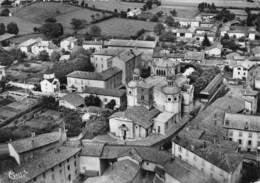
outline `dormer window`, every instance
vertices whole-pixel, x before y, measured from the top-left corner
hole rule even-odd
[[[244,129],[247,130],[248,128],[248,122],[246,122]]]
[[[229,122],[230,124],[229,120],[226,120],[225,123],[226,126],[229,126]]]

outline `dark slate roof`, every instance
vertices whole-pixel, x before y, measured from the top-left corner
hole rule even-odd
[[[75,93],[72,93],[68,94],[62,97],[61,100],[64,100],[76,107],[78,107],[85,104],[84,98],[79,95],[80,94]]]
[[[102,155],[105,144],[101,143],[88,143],[84,142],[84,148],[82,150],[80,155],[83,156],[88,156],[101,157]]]
[[[107,89],[95,87],[86,87],[84,91],[84,93],[94,94],[99,95],[107,96],[120,97],[124,96],[126,93],[126,91],[125,90],[117,89]]]
[[[67,77],[83,79],[94,80],[99,80],[103,81],[107,80],[120,72],[122,72],[119,68],[115,67],[113,67],[111,68],[99,73],[97,72],[91,72],[79,71],[75,71],[67,75]]]
[[[131,107],[126,110],[127,111],[121,112],[117,112],[113,114],[110,118],[117,117],[124,117],[128,118],[134,122],[132,123],[134,123],[138,124],[147,129],[148,128],[152,125],[152,119],[157,116],[160,112],[160,111],[155,108],[149,110],[146,108],[142,106],[134,106],[136,107]]]
[[[59,141],[60,137],[60,133],[58,132],[50,132],[52,133],[47,133],[35,136],[35,137],[24,138],[24,139],[18,140],[11,142],[11,143],[14,147],[18,153],[22,153],[26,152],[42,147],[46,146]]]
[[[239,114],[225,113],[224,126],[225,128],[232,129],[236,129],[240,130],[249,131],[260,132],[260,116],[252,115]]]

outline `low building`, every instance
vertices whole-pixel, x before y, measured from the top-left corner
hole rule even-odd
[[[213,57],[221,57],[222,49],[223,47],[221,43],[216,43],[211,46],[206,48],[205,51],[206,56]]]
[[[52,149],[45,153],[40,156],[38,156],[31,160],[26,162],[20,166],[16,166],[12,169],[3,173],[0,177],[3,182],[8,183],[12,183],[16,182],[23,183],[39,182],[39,183],[43,182],[68,183],[73,183],[76,179],[79,174],[79,156],[80,148],[74,148],[62,146],[62,147]]]
[[[239,114],[225,113],[224,121],[223,126],[227,131],[227,135],[230,141],[233,141],[239,143],[239,150],[242,151],[250,152],[252,151],[256,152],[258,147],[260,146],[260,139],[259,141],[260,135],[260,126],[259,124],[260,120],[260,116],[252,115]]]
[[[31,49],[33,45],[43,40],[41,38],[37,38],[33,39],[34,38],[27,40],[18,45],[18,47],[20,50],[26,54],[27,54],[31,53],[32,49]]]
[[[59,80],[55,77],[55,74],[51,72],[52,73],[46,73],[43,75],[43,79],[40,83],[41,89],[42,92],[48,94],[52,94],[60,91],[60,84]]]
[[[41,53],[39,52],[45,51],[47,52],[49,56],[54,52],[54,50],[58,49],[58,47],[53,43],[51,42],[53,41],[44,41],[42,40],[37,42],[31,46],[31,53],[34,55],[38,55]]]
[[[63,39],[60,43],[60,48],[65,50],[66,51],[71,51],[73,49],[76,44],[77,40],[75,37],[70,36],[70,37]]]
[[[122,72],[119,68],[115,67],[112,67],[108,69],[99,73],[95,72],[75,71],[67,75],[67,86],[68,90],[75,90],[79,92],[83,92],[84,91],[86,87],[95,87],[107,89],[115,89],[122,85]]]
[[[248,76],[248,74],[250,70],[255,64],[255,63],[245,60],[247,61],[237,62],[238,63],[234,66],[233,67],[233,79],[242,79],[246,80]]]
[[[59,106],[65,107],[66,108],[75,110],[79,107],[83,107],[85,105],[85,101],[84,98],[79,95],[80,94],[75,93],[72,93],[68,94],[62,97],[59,101]]]
[[[100,41],[94,40],[96,41],[84,41],[82,45],[83,48],[87,50],[92,49],[94,49],[95,52],[101,51],[102,50],[104,46],[104,42],[102,40]]]
[[[141,14],[142,12],[140,8],[136,8],[136,9],[131,10],[127,12],[127,17],[134,17]]]
[[[193,36],[192,30],[191,32],[189,29],[173,29],[172,31],[177,38],[192,38]]]
[[[188,51],[187,51],[184,56],[184,62],[188,62],[188,63],[192,62],[196,62],[201,63],[204,61],[205,57],[205,56],[204,52]]]
[[[116,105],[115,106],[116,109],[120,109],[119,108],[123,109],[125,108],[127,104],[126,97],[126,92],[125,90],[115,89],[108,89],[93,87],[86,87],[84,91],[80,95],[84,97],[91,95],[94,95],[100,98],[103,107],[107,104],[113,100],[114,100]]]
[[[195,27],[199,27],[200,25],[200,21],[195,19],[187,18],[174,17],[174,20],[178,22],[179,22],[179,23],[181,27],[193,27],[191,28]]]
[[[110,116],[109,121],[110,133],[122,139],[135,139],[147,137],[148,135],[152,133],[153,128],[153,118],[157,116],[160,112],[160,111],[154,108],[150,110],[142,106],[138,106],[134,107],[130,107],[125,111],[121,112],[117,112]]]

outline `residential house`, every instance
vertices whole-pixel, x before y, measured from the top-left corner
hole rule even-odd
[[[174,17],[174,20],[178,22],[179,22],[179,23],[181,27],[193,27],[191,28],[195,27],[199,27],[200,25],[200,21],[195,19],[187,18]]]
[[[71,36],[66,38],[62,40],[61,40],[60,44],[60,48],[65,50],[66,51],[71,51],[74,47],[76,45],[77,39],[74,37]]]
[[[225,113],[224,123],[223,127],[227,130],[227,135],[230,141],[233,141],[239,143],[239,150],[249,152],[253,151],[256,152],[258,147],[260,146],[260,127],[259,123],[260,119],[260,116],[254,115],[239,114]]]
[[[211,13],[201,12],[197,17],[197,19],[201,20],[203,22],[210,22],[214,19],[217,14],[215,13]]]
[[[96,50],[95,51],[95,52],[100,51],[103,49],[104,45],[104,41],[100,40],[102,41],[93,40],[95,41],[84,41],[82,45],[83,48],[87,50],[92,49]]]
[[[140,8],[136,8],[127,12],[127,17],[134,17],[140,15],[142,12]]]
[[[31,50],[32,54],[37,55],[41,52],[44,51],[46,51],[48,53],[49,57],[53,52],[54,51],[58,48],[54,43],[51,42],[53,41],[44,41],[42,40],[36,43],[31,46]]]
[[[23,52],[26,54],[28,54],[32,52],[32,46],[37,43],[43,40],[40,38],[33,38],[28,40],[27,40],[18,45],[18,48]]]
[[[256,64],[250,61],[246,60],[247,61],[236,62],[238,63],[234,66],[233,67],[233,79],[244,79],[246,80],[248,76],[248,72],[249,73],[251,68]]]
[[[66,95],[61,98],[60,98],[59,102],[59,106],[65,107],[66,108],[75,110],[79,107],[83,107],[85,105],[85,101],[84,98],[79,95],[80,94],[75,93],[71,93]]]
[[[116,67],[112,67],[99,73],[95,72],[75,71],[67,75],[67,88],[70,90],[75,90],[79,92],[83,92],[84,91],[86,87],[94,87],[108,89],[115,89],[122,85],[122,71]]]
[[[41,90],[43,93],[53,94],[53,93],[61,91],[60,90],[60,83],[58,79],[56,78],[54,73],[52,72],[50,73],[45,73],[43,76],[43,80],[40,82]]]
[[[66,142],[66,135],[65,130],[60,129],[59,132],[52,132],[39,135],[35,135],[35,133],[32,133],[31,137],[13,141],[11,143],[19,155],[20,163],[22,164],[29,161],[34,159],[36,154],[45,154],[49,149],[53,149],[55,147],[59,147],[65,140]]]
[[[120,109],[119,108],[123,109],[125,108],[127,104],[126,97],[126,92],[125,90],[117,89],[111,89],[92,87],[86,87],[84,91],[80,95],[84,97],[91,95],[95,95],[95,96],[99,97],[102,103],[102,106],[104,106],[113,100],[114,100],[116,105],[115,106],[116,109]]]
[[[0,64],[0,81],[4,79],[6,76],[5,66],[1,66]]]
[[[167,130],[171,127],[173,123],[176,123],[176,115],[174,113],[164,112],[162,113],[161,113],[156,117],[153,119],[154,123],[153,128],[155,133],[162,134],[162,135],[166,135]]]
[[[250,87],[250,86],[249,84],[245,90],[242,90],[243,97],[245,102],[245,108],[244,112],[247,114],[251,114],[255,115],[257,113],[258,101],[258,96],[259,92],[254,90]]]
[[[66,54],[65,55],[61,55],[59,59],[59,61],[64,61],[62,62],[67,61],[70,59],[70,55]]]
[[[216,43],[212,45],[211,46],[206,48],[205,51],[206,56],[213,57],[221,57],[222,48],[223,48],[222,44],[220,43]]]
[[[153,119],[155,117],[160,113],[160,111],[154,108],[150,110],[142,106],[134,106],[136,107],[131,107],[122,112],[117,112],[113,114],[113,115],[109,117],[109,121],[110,133],[124,140],[127,139],[135,139],[147,137],[148,135],[152,133]]]
[[[219,182],[234,183],[238,182],[240,180],[242,167],[243,157],[237,153],[238,145],[234,142],[227,141],[217,137],[210,133],[202,129],[194,127],[188,126],[175,137],[172,142],[172,152],[173,156],[182,160],[195,167],[208,176],[212,177],[214,179]]]
[[[251,50],[252,55],[255,57],[260,57],[260,46],[257,46],[252,49]]]
[[[195,62],[202,63],[204,61],[205,57],[205,56],[204,52],[188,51],[184,54],[184,62],[190,63]]]
[[[73,183],[79,175],[79,156],[80,148],[76,148],[61,146],[63,147],[55,148],[51,149],[44,154],[37,156],[33,159],[24,163],[21,165],[14,166],[11,170],[7,171],[0,175],[1,180],[6,183],[14,183],[12,182],[27,183],[35,182],[39,183],[44,182],[67,183]]]
[[[177,29],[172,29],[172,31],[177,38],[192,38],[193,36],[193,32],[188,29],[183,29],[179,28]]]

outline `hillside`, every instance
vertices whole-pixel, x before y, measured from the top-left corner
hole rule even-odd
[[[0,46],[0,65],[8,66],[9,65],[14,61],[14,58],[6,51],[2,48]]]

